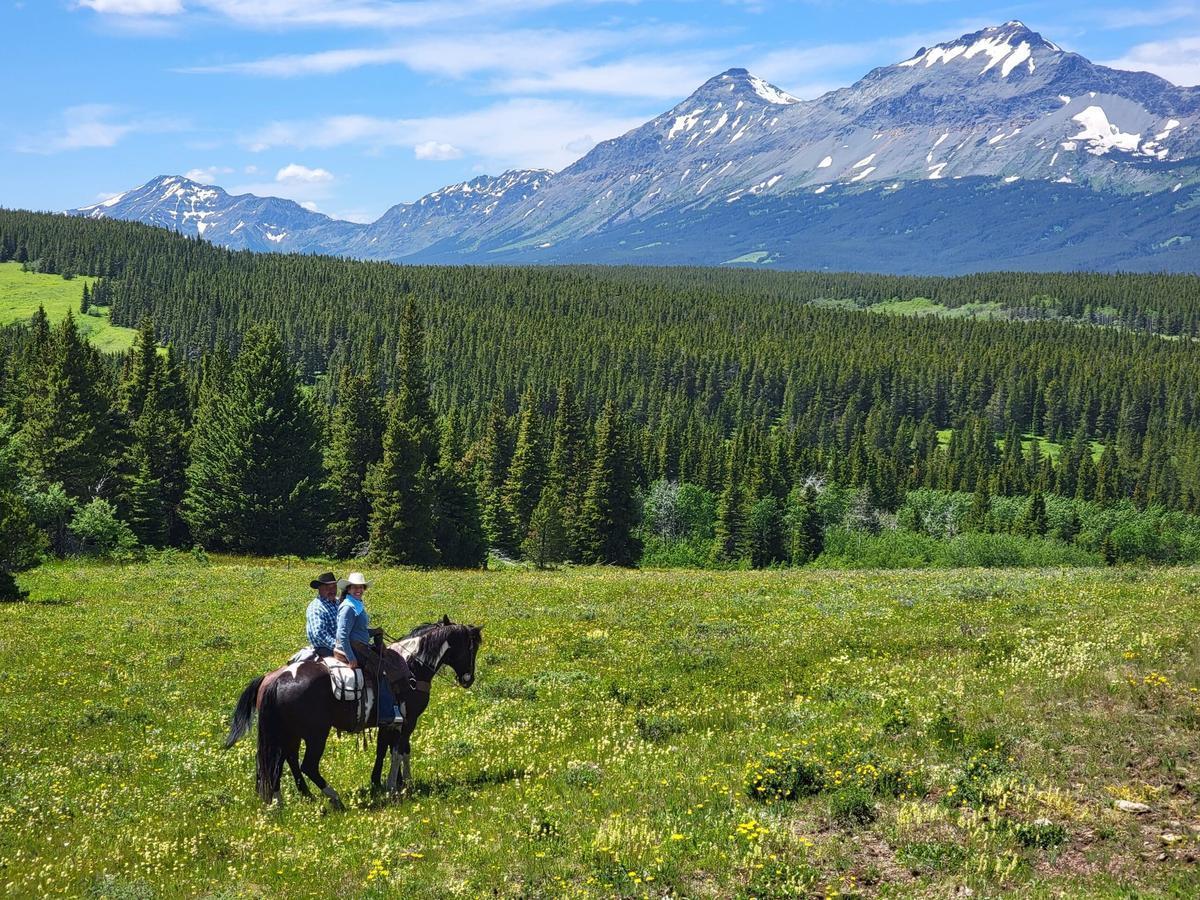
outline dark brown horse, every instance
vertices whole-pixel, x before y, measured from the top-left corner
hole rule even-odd
[[[263,803],[280,802],[283,764],[287,761],[300,794],[311,798],[305,775],[326,795],[335,808],[344,808],[338,793],[323,777],[318,769],[331,729],[352,732],[366,730],[357,720],[357,702],[335,700],[327,668],[321,662],[298,662],[250,681],[237,702],[225,746],[230,748],[250,727],[256,707],[259,713],[256,787]],[[391,749],[393,762],[386,787],[396,793],[402,785],[401,770],[407,781],[411,734],[421,713],[429,703],[429,681],[444,664],[450,666],[463,688],[473,683],[476,653],[481,639],[481,627],[453,623],[445,616],[442,622],[419,626],[408,637],[385,648],[384,656],[408,661],[417,689],[397,694],[407,709],[403,726],[379,729],[373,784],[378,786],[383,756]],[[375,720],[374,703],[365,720]],[[302,763],[299,752],[301,741],[306,745]]]

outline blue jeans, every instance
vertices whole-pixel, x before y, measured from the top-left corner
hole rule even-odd
[[[395,701],[390,685],[386,677],[381,677],[379,681],[379,691],[377,720],[385,720],[392,718],[398,719],[402,718],[402,711]]]

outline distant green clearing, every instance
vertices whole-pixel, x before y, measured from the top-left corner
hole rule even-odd
[[[1025,433],[1022,437],[1022,451],[1028,455],[1034,439],[1038,440],[1041,453],[1056,462],[1062,450],[1062,444],[1050,441],[1044,436]],[[954,429],[948,428],[937,430],[939,445],[944,447],[949,445]],[[1104,446],[1101,442],[1091,441],[1091,447],[1093,460],[1098,461],[1103,452]],[[1003,451],[1005,444],[1004,438],[1000,438],[996,441],[998,450]]]
[[[107,308],[93,307],[94,313],[85,316],[78,313],[84,283],[91,286],[96,279],[82,276],[69,279],[56,275],[41,274],[23,271],[20,262],[0,263],[0,327],[29,319],[41,305],[52,322],[61,321],[69,312],[74,314],[81,332],[94,346],[105,352],[120,352],[130,349],[135,334],[135,330],[110,324]]]

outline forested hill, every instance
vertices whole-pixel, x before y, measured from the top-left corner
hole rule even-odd
[[[450,433],[438,458],[432,437],[421,438],[429,469],[449,462],[476,487],[491,545],[517,550],[548,484],[555,484],[568,532],[596,478],[611,489],[590,527],[594,537],[622,516],[621,503],[660,480],[691,483],[720,498],[716,542],[726,560],[749,554],[754,509],[779,524],[794,492],[816,475],[858,490],[867,508],[892,511],[917,487],[995,495],[1053,494],[1102,504],[1130,497],[1137,503],[1200,511],[1200,281],[1194,276],[989,275],[939,278],[671,269],[405,267],[328,258],[235,253],[143,225],[10,212],[0,214],[0,259],[18,259],[41,270],[99,275],[94,302],[110,304],[114,323],[152,323],[191,386],[184,422],[204,408],[207,372],[227,370],[221,346],[237,353],[248,333],[260,354],[275,352],[255,323],[273,324],[303,378],[315,384],[320,421],[362,425],[361,472],[385,455],[383,397],[428,396],[429,410]],[[952,310],[985,303],[1032,320],[878,315],[847,308],[918,297]],[[8,397],[38,394],[16,362],[52,352],[45,336],[32,352],[19,329],[4,341]],[[243,390],[253,391],[255,375],[239,358]],[[119,376],[97,394],[120,397]],[[790,556],[778,547],[756,561]],[[616,559],[598,549],[590,559]]]

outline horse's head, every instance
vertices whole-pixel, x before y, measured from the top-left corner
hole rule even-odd
[[[458,684],[465,689],[471,687],[474,681],[477,651],[481,643],[482,626],[452,623],[448,616],[444,616],[441,624],[446,627],[447,648],[442,658],[442,662],[454,671]]]

